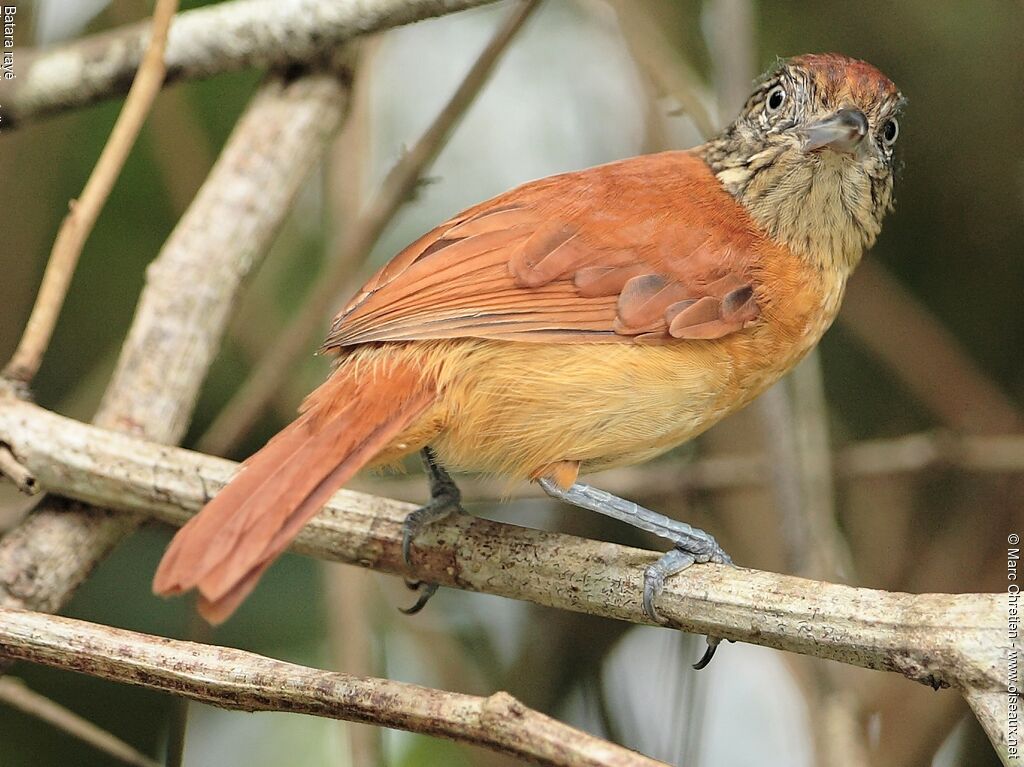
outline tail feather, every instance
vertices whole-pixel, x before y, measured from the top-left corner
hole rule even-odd
[[[393,370],[375,377],[371,385],[337,374],[311,395],[302,415],[245,462],[230,483],[176,534],[155,575],[153,586],[155,593],[168,595],[198,588],[200,613],[214,624],[227,618],[255,586],[263,572],[339,488],[422,415],[435,398],[434,388],[417,370]]]

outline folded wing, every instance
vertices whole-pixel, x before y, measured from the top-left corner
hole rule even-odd
[[[339,348],[369,342],[465,337],[544,342],[624,342],[667,343],[677,339],[715,339],[739,330],[759,317],[757,255],[765,243],[742,207],[722,187],[700,158],[681,151],[637,158],[532,182],[466,211],[414,242],[379,271],[337,317],[324,348]]]

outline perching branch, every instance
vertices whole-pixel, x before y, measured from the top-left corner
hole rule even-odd
[[[26,386],[37,373],[56,324],[81,252],[134,144],[164,80],[165,72],[163,58],[171,21],[178,6],[178,0],[158,0],[153,14],[151,38],[118,118],[80,197],[72,202],[57,234],[38,295],[23,335],[13,356],[3,372],[4,377]]]
[[[220,339],[243,280],[266,251],[299,188],[340,123],[347,91],[344,74],[313,74],[288,81],[273,77],[259,92],[239,122],[206,182],[151,266],[137,312],[96,421],[106,428],[128,431],[158,441],[177,441],[184,433],[202,381],[219,347]],[[46,500],[23,523],[0,539],[0,605],[54,611],[63,605],[96,563],[138,523],[138,518]]]
[[[903,674],[928,685],[978,692],[1005,691],[1005,673],[1007,596],[994,594],[907,594],[855,588],[760,571],[708,565],[692,568],[669,581],[658,608],[673,627]],[[443,584],[636,623],[649,623],[641,605],[642,569],[655,558],[652,552],[521,528],[465,516],[429,527],[417,540],[413,550],[416,576]],[[230,479],[235,463],[82,424],[21,401],[0,399],[0,439],[45,489],[89,503],[143,513],[180,526]],[[407,573],[400,552],[402,521],[413,505],[343,490],[301,533],[294,548],[300,553],[392,573]]]
[[[264,68],[321,59],[353,37],[492,2],[488,0],[235,0],[177,14],[166,48],[167,82],[202,78],[252,67]],[[12,92],[4,97],[4,125],[10,128],[37,118],[80,107],[122,94],[138,67],[148,39],[147,24],[135,24],[26,56]]]
[[[0,655],[162,691],[230,709],[249,711],[285,711],[368,723],[432,735],[478,745],[551,767],[655,767],[661,763],[573,728],[526,707],[505,692],[483,698],[382,679],[364,678],[300,666],[233,649],[172,640],[66,618],[0,607]]]

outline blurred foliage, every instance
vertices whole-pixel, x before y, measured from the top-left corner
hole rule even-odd
[[[767,69],[777,57],[833,49],[871,61],[892,77],[910,100],[899,138],[904,170],[898,184],[898,205],[871,257],[881,260],[955,335],[987,373],[1019,403],[1024,396],[1024,314],[1019,308],[1024,282],[1024,97],[1024,5],[1006,0],[863,2],[777,0],[755,4],[758,65]],[[176,86],[165,92],[89,241],[35,391],[39,403],[84,419],[94,410],[131,318],[149,264],[260,80],[260,73],[246,72]],[[453,682],[427,652],[387,664],[417,682],[426,676],[482,694],[500,685],[556,714],[573,688],[593,681],[593,668],[626,629],[622,625],[462,594],[444,594],[432,606],[428,626],[452,628],[453,649],[474,666]],[[24,323],[54,235],[69,200],[78,194],[109,132],[120,104],[108,103],[0,134],[0,307],[0,356],[9,356]],[[252,356],[300,304],[329,249],[332,235],[318,206],[323,177],[315,177],[253,288],[203,390],[188,441],[194,441],[245,377]],[[301,663],[330,666],[329,637],[316,562],[286,556],[229,624],[210,639]],[[837,439],[892,436],[936,425],[930,414],[840,327],[821,343]],[[150,527],[121,546],[84,586],[67,612],[81,618],[171,636],[187,636],[189,608],[182,599],[165,603],[150,596],[149,580],[169,533]],[[21,664],[16,670],[29,684],[145,751],[159,755],[171,704],[166,696]],[[423,192],[433,202],[402,215],[374,257],[381,260],[440,216],[508,184],[491,166],[506,149],[491,140],[452,148],[440,188]],[[110,760],[20,714],[0,709],[0,767],[115,764]],[[586,11],[606,17],[597,1],[551,0],[527,32],[537,37],[547,28],[545,55],[518,79],[525,100],[531,84],[587,94],[584,79],[552,77],[551,60],[572,71],[556,37],[570,41]],[[526,169],[558,163],[550,157],[587,156],[587,165],[608,160],[624,140],[584,143],[587,131],[599,136],[634,107],[628,103],[620,115],[569,114],[566,133],[544,132],[544,116],[534,118],[536,156],[517,157]],[[703,36],[703,4],[695,0],[646,0],[636,10],[656,14],[660,27],[706,76],[714,74]],[[432,739],[390,734],[387,749],[404,765],[503,764],[502,759]],[[946,524],[945,511],[967,507],[976,487],[969,478],[946,476],[912,481],[911,504],[937,528]],[[422,25],[425,34],[445,34],[445,45],[433,45],[434,72],[450,57],[465,59],[459,39],[474,49],[494,15],[483,11],[484,25],[444,21]],[[302,764],[345,764],[343,741],[331,735],[333,722],[304,728]],[[387,122],[372,163],[385,168],[393,151],[419,129]],[[97,30],[138,17],[144,10],[139,2],[116,0],[89,28]],[[246,455],[283,424],[278,413],[267,414],[234,457]],[[297,375],[296,391],[308,390],[323,373],[325,362],[312,359]],[[372,597],[387,612],[402,595],[389,587]],[[260,729],[276,732],[286,718],[260,714]],[[188,764],[212,764],[191,740]],[[351,631],[384,631],[369,620]],[[426,91],[452,87],[457,71],[442,86],[423,84]],[[199,727],[204,744],[217,735]],[[608,537],[628,535],[608,527]]]

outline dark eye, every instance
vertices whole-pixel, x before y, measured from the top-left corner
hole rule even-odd
[[[895,118],[891,118],[884,124],[882,131],[882,138],[885,146],[890,146],[894,144],[899,134],[899,126],[897,121]]]
[[[784,105],[786,98],[786,93],[784,89],[781,85],[777,85],[769,91],[766,100],[766,109],[767,113],[772,114],[778,111]]]

